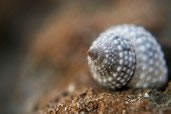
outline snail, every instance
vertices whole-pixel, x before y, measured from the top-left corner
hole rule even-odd
[[[167,82],[168,78],[167,73],[167,68],[163,53],[161,48],[159,44],[156,40],[154,36],[144,28],[140,26],[131,24],[124,24],[118,25],[112,27],[108,29],[104,32],[100,34],[98,38],[93,42],[88,51],[88,65],[90,69],[93,79],[98,82],[102,86],[114,90],[119,89],[123,87],[136,88],[160,88],[164,86]]]

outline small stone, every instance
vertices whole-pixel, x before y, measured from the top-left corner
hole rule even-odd
[[[126,110],[122,110],[122,114],[126,114]]]
[[[150,97],[148,93],[145,93],[144,96],[145,98],[149,98]]]

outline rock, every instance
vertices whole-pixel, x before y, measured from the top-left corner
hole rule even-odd
[[[145,93],[144,96],[146,98],[150,97],[148,93]]]
[[[29,49],[29,58],[24,67],[24,72],[20,87],[26,92],[29,91],[29,98],[25,98],[23,101],[27,99],[29,106],[33,107],[31,111],[48,113],[48,111],[58,111],[62,113],[66,111],[69,112],[78,112],[82,113],[91,112],[104,112],[108,113],[117,112],[124,113],[130,112],[132,113],[137,111],[142,112],[153,112],[148,100],[143,97],[145,90],[129,90],[114,92],[105,91],[90,78],[87,62],[87,57],[86,53],[91,43],[98,35],[102,31],[112,25],[124,23],[129,23],[140,24],[144,26],[155,34],[159,35],[164,26],[165,20],[165,16],[162,10],[162,7],[154,0],[144,0],[138,1],[122,0],[112,1],[104,6],[104,4],[92,5],[90,0],[89,1],[76,3],[72,1],[72,5],[63,6],[60,13],[48,17],[42,24],[41,28],[31,34],[33,40]],[[35,86],[24,85],[25,83],[30,83]],[[94,4],[99,3],[99,0],[93,2]],[[31,97],[36,96],[36,100]],[[27,103],[24,107],[28,108]],[[54,73],[51,75],[48,73]],[[130,98],[127,98],[128,94]],[[143,6],[145,7],[138,7]]]

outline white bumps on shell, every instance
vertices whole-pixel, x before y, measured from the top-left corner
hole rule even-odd
[[[93,43],[88,52],[88,63],[94,79],[101,85],[108,88],[112,89],[116,89],[125,86],[133,88],[160,88],[166,84],[167,80],[167,69],[163,55],[163,53],[160,46],[152,35],[146,30],[142,27],[134,25],[123,24],[125,25],[120,25],[112,27],[108,29],[97,38]]]

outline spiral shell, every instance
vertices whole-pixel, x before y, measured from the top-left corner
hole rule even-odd
[[[93,77],[99,84],[107,88],[114,89],[122,88],[124,86],[135,88],[160,88],[166,84],[167,80],[167,69],[163,53],[159,44],[152,35],[146,30],[143,27],[129,24],[123,24],[125,25],[120,25],[112,27],[108,29],[99,36],[93,43],[88,52],[88,64]]]

